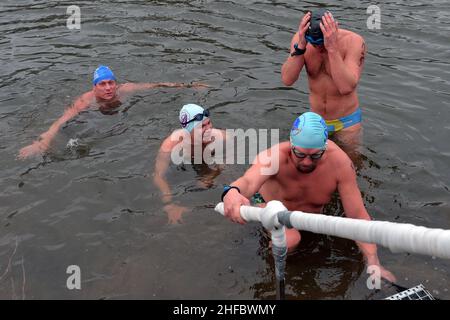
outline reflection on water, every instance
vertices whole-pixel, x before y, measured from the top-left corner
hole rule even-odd
[[[302,238],[301,245],[297,251],[289,255],[287,259],[286,288],[286,299],[342,299],[347,298],[347,291],[359,277],[364,276],[364,265],[362,262],[362,257],[353,241],[312,234],[308,232],[301,232]],[[264,282],[256,283],[252,287],[255,292],[255,298],[260,299],[275,299],[275,289],[274,268],[273,259],[269,250],[260,250],[260,256],[267,262],[267,268],[261,275]],[[267,247],[268,241],[263,240],[261,246]]]
[[[82,28],[79,32],[65,28],[67,1],[6,1],[0,6],[2,31],[0,46],[2,73],[0,77],[0,166],[0,299],[86,298],[266,299],[275,297],[273,261],[258,225],[237,226],[211,210],[220,198],[222,186],[242,175],[246,167],[238,165],[210,168],[199,166],[171,167],[169,178],[176,202],[189,207],[182,224],[169,225],[158,192],[152,181],[154,162],[161,141],[178,126],[178,111],[183,104],[192,102],[212,109],[216,128],[280,128],[280,137],[287,137],[292,120],[308,109],[307,85],[304,79],[291,88],[282,87],[280,76],[281,65],[288,53],[289,40],[305,10],[328,3],[252,1],[149,1],[81,2]],[[450,145],[445,143],[449,126],[450,53],[448,43],[450,9],[447,1],[387,1],[381,4],[382,30],[368,30],[366,24],[368,3],[345,0],[331,6],[341,26],[364,35],[369,50],[359,89],[363,117],[364,135],[357,162],[358,180],[366,207],[374,219],[401,222],[450,229],[449,170]],[[392,292],[372,292],[366,288],[367,277],[361,257],[353,241],[305,234],[299,251],[288,257],[286,291],[288,299],[378,299]],[[141,93],[108,110],[90,109],[67,123],[60,131],[46,157],[16,162],[17,151],[48,129],[78,95],[91,89],[91,74],[99,64],[108,64],[121,82],[178,82],[201,81],[212,87],[204,91],[160,89]],[[436,298],[449,299],[449,262],[429,257],[394,253],[379,247],[381,263],[397,275],[401,286],[410,287],[423,283]],[[67,265],[79,264],[83,275],[81,291],[70,291],[65,288]],[[343,215],[337,195],[326,209],[327,214]]]

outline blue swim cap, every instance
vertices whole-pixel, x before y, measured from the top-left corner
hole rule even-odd
[[[113,73],[109,67],[102,65],[100,65],[95,71],[93,77],[93,83],[94,87],[98,83],[104,80],[113,80],[115,81],[116,79]]]
[[[179,114],[179,118],[180,124],[185,123],[189,121],[199,114],[203,114],[204,110],[204,108],[198,105],[194,104],[186,104],[181,109]],[[202,121],[194,121],[189,123],[184,127],[189,133],[193,130],[195,126],[202,123],[203,119]]]
[[[325,149],[328,137],[328,133],[326,124],[323,118],[319,115],[315,113],[311,112],[306,112],[297,118],[293,124],[290,134],[290,141],[292,146],[299,147],[307,149]]]

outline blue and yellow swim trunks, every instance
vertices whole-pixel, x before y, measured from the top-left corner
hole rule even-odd
[[[332,134],[341,130],[345,128],[347,128],[357,124],[361,122],[362,118],[362,113],[360,108],[358,107],[355,112],[347,116],[334,120],[325,120],[326,126],[327,124],[327,129],[329,134]]]

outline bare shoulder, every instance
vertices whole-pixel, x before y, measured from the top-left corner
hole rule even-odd
[[[285,158],[288,156],[291,149],[291,145],[289,141],[283,141],[285,142],[280,142],[280,143],[273,146],[269,149],[271,153],[276,154],[281,158]]]
[[[339,34],[341,38],[346,40],[347,41],[364,41],[364,38],[360,35],[352,31],[344,29],[339,29]]]
[[[328,140],[328,145],[327,149],[328,157],[330,164],[336,172],[345,174],[356,171],[354,166],[353,163],[347,154],[337,145],[332,141]]]
[[[135,83],[127,82],[129,83],[125,83],[119,84],[117,90],[119,94],[122,93],[127,93],[135,88],[136,84]]]
[[[181,142],[182,142],[183,138],[188,138],[189,134],[184,130],[182,129],[178,129],[174,131],[173,131],[162,143],[159,151],[164,153],[171,152],[175,146],[176,146]]]
[[[280,151],[280,155],[287,157],[289,154],[291,149],[291,145],[289,141],[283,141],[285,142],[281,142],[278,146]]]
[[[283,163],[287,158],[289,154],[290,147],[290,143],[286,141],[287,142],[282,142],[271,147],[259,153],[256,159],[257,159],[259,163],[263,163],[268,166],[272,165],[273,160],[279,163]]]
[[[365,46],[365,41],[363,37],[355,32],[343,29],[339,29],[340,35],[340,40],[344,43],[346,48],[359,48],[364,44]]]
[[[74,107],[80,111],[88,107],[94,100],[94,93],[91,89],[91,91],[86,92],[77,98],[74,103],[73,106]]]
[[[218,129],[214,128],[212,130],[212,135],[215,137],[217,137],[223,140],[225,140],[227,137],[226,131],[222,129]]]
[[[91,100],[94,98],[94,92],[95,91],[91,90],[87,92],[86,92],[80,96],[81,99],[90,101]]]
[[[271,147],[270,149],[272,156],[276,156],[280,164],[282,164],[287,160],[290,153],[291,147],[291,145],[289,141],[285,141]]]

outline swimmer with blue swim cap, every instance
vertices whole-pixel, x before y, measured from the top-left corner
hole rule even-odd
[[[245,174],[225,187],[220,197],[224,204],[224,215],[232,221],[241,224],[245,223],[240,213],[241,206],[247,206],[251,204],[263,207],[271,201],[280,201],[288,211],[301,211],[307,214],[321,213],[326,215],[326,206],[337,192],[346,216],[353,219],[369,220],[371,219],[365,207],[357,181],[355,168],[349,156],[335,143],[328,139],[327,127],[324,120],[318,113],[307,112],[296,118],[291,128],[289,140],[282,142],[271,147],[267,150],[261,151]],[[378,266],[381,277],[391,282],[396,282],[395,276],[381,265],[377,253],[377,246],[370,243],[356,242],[368,266]],[[301,242],[301,231],[286,227],[285,232],[288,251],[294,250]]]
[[[68,121],[83,111],[91,107],[97,108],[100,112],[106,115],[113,115],[118,113],[118,109],[126,97],[136,92],[141,91],[159,88],[206,88],[209,86],[202,83],[173,83],[169,82],[147,83],[131,83],[117,84],[117,80],[112,70],[107,66],[100,64],[93,73],[92,82],[93,88],[76,99],[60,118],[53,123],[51,127],[36,140],[32,144],[22,148],[19,152],[18,159],[24,159],[33,156],[43,154],[50,146],[59,129]]]
[[[93,84],[94,86],[98,84],[100,82],[105,80],[109,80],[116,81],[116,78],[114,74],[109,67],[102,65],[101,65],[94,71],[93,80]]]
[[[93,91],[96,99],[101,102],[113,100],[116,96],[118,87],[116,82],[116,78],[114,74],[110,68],[101,64],[94,72],[93,77],[93,87],[94,85]]]
[[[291,130],[290,137],[291,144],[295,147],[310,149],[320,149],[322,150],[326,148],[326,143],[328,138],[327,127],[325,122],[323,118],[319,115],[315,113],[311,112],[306,112],[297,118],[294,122]]]
[[[310,173],[316,168],[318,159],[321,159],[327,147],[328,132],[326,124],[323,118],[318,114],[311,112],[307,112],[299,116],[294,122],[290,134],[290,141],[292,149],[292,153],[296,158],[295,163],[298,170],[304,173]],[[307,159],[308,157],[310,161],[302,161]]]

